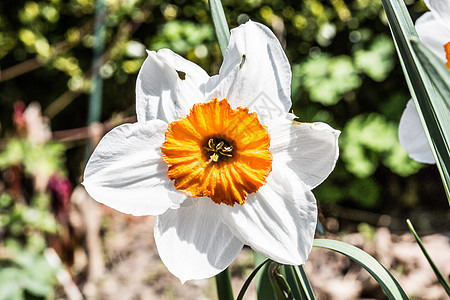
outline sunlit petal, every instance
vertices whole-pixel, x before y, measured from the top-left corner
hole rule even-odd
[[[273,164],[273,170],[267,180],[267,184],[259,189],[258,193],[250,195],[244,205],[226,206],[221,206],[224,220],[237,237],[256,251],[280,263],[296,265],[303,264],[311,251],[317,218],[317,212],[316,201],[313,195],[292,170],[281,164]]]
[[[85,170],[83,184],[90,195],[97,201],[124,213],[136,215],[158,215],[164,212],[169,208],[176,208],[186,197],[175,190],[172,183],[167,176],[167,167],[162,158],[160,147],[164,139],[164,133],[168,126],[164,121],[155,120],[147,123],[124,124],[114,129],[104,136],[90,158]]]
[[[248,107],[250,111],[257,112],[260,120],[264,125],[269,119],[285,118],[291,106],[290,92],[291,76],[290,64],[276,36],[264,25],[250,21],[231,31],[230,42],[224,57],[224,61],[218,75],[210,79],[207,89],[210,93],[207,98],[228,98],[233,108],[241,107]]]
[[[450,31],[450,1],[448,0],[424,0],[424,1],[426,5],[430,10],[432,14],[434,14],[437,19],[441,22],[442,26],[446,26],[448,31]]]
[[[186,280],[207,278],[216,275],[230,265],[242,249],[243,243],[235,237],[233,235],[230,230],[221,220],[219,205],[206,198],[189,198],[176,210],[170,210],[156,218],[154,233],[158,251],[162,260],[171,273],[178,277],[183,284]]]
[[[446,43],[450,42],[450,29],[443,26],[441,22],[438,21],[432,13],[428,12],[416,20],[415,27],[420,39],[431,51],[445,63],[447,61],[444,46]]]
[[[188,113],[193,104],[204,101],[204,86],[210,77],[202,68],[167,49],[162,49],[157,52],[149,51],[148,56],[143,65],[139,73],[136,84],[136,108],[138,120],[141,122],[155,119],[159,119],[169,123]]]
[[[274,160],[282,162],[296,173],[299,178],[311,189],[315,187],[325,180],[334,168],[339,154],[338,139],[340,132],[323,123],[300,123],[286,119],[274,122],[269,125],[269,130],[271,137],[271,150],[274,156]]]
[[[435,161],[433,156],[419,117],[417,112],[413,101],[409,100],[400,120],[399,127],[399,140],[401,145],[408,153],[411,158],[421,163],[434,164]]]

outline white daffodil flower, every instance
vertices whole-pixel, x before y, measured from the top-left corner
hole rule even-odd
[[[415,27],[420,39],[426,46],[450,68],[450,0],[424,0],[430,11],[418,18],[416,22]],[[425,135],[419,116],[412,100],[410,99],[402,115],[399,125],[399,139],[402,146],[409,154],[411,158],[419,162],[431,164],[435,163],[430,147]]]
[[[149,52],[137,78],[136,97],[137,123],[120,125],[104,136],[92,155],[86,167],[83,185],[94,199],[121,212],[136,215],[156,215],[154,235],[160,257],[169,270],[183,282],[187,280],[206,278],[216,275],[230,265],[246,243],[256,251],[280,263],[296,265],[303,264],[311,250],[317,218],[316,201],[311,190],[322,182],[334,168],[338,155],[338,131],[323,123],[298,123],[288,112],[291,106],[290,92],[291,74],[290,64],[276,37],[266,26],[250,21],[232,31],[230,40],[219,74],[211,77],[200,67],[167,49]]]

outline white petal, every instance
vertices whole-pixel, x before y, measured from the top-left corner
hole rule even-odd
[[[234,234],[246,244],[250,246],[256,251],[278,262],[285,264],[299,265],[305,262],[311,250],[313,241],[317,218],[317,212],[316,201],[312,193],[303,184],[293,171],[282,164],[274,164],[266,184],[255,193],[250,195],[243,205],[238,205],[222,207],[224,211],[223,215]]]
[[[154,232],[156,243],[160,257],[170,272],[179,278],[182,283],[188,280],[208,278],[213,276],[227,268],[240,252],[244,244],[233,236],[228,227],[222,223],[220,213],[219,205],[213,202],[208,198],[188,198],[177,210],[170,210],[156,218]]]
[[[88,192],[95,200],[119,211],[134,215],[158,215],[170,208],[176,208],[187,197],[175,190],[172,182],[167,178],[167,166],[163,160],[160,148],[164,140],[164,133],[167,129],[167,123],[157,120],[146,123],[125,124],[115,128],[104,136],[88,161],[85,171],[83,184]]]
[[[311,189],[315,187],[325,180],[334,168],[339,155],[338,138],[340,131],[334,129],[324,123],[301,123],[285,119],[270,123],[268,127],[271,139],[271,144],[270,149],[273,154],[273,160],[282,162],[295,172],[300,179]]]
[[[399,140],[402,147],[408,152],[410,157],[415,160],[422,163],[433,164],[435,163],[435,161],[432,153],[419,117],[417,112],[413,101],[409,100],[400,120],[399,127]]]
[[[291,76],[290,64],[276,36],[265,25],[249,21],[243,25],[231,30],[231,38],[218,76],[212,77],[207,86],[207,90],[211,92],[207,98],[227,98],[233,108],[240,107],[249,107],[250,111],[257,112],[259,118],[263,123],[270,119],[284,118],[291,106],[290,92]]]
[[[432,13],[428,12],[417,19],[415,26],[417,32],[419,36],[421,41],[437,56],[445,63],[447,61],[444,46],[446,43],[450,42],[450,28],[445,27],[442,23],[438,21]]]
[[[209,78],[208,74],[198,66],[167,49],[162,49],[157,52],[149,51],[148,56],[143,65],[138,75],[136,86],[136,109],[139,122],[156,119],[160,119],[169,123],[188,113],[194,103],[203,102],[205,94],[204,87]]]
[[[450,1],[448,0],[424,0],[424,1],[426,5],[435,16],[436,18],[440,20],[440,22],[450,30]]]

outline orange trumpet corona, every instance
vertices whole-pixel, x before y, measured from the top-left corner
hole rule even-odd
[[[445,44],[444,47],[446,55],[447,63],[446,61],[446,65],[450,70],[450,42],[449,42]]]
[[[209,197],[218,204],[223,203],[232,206],[236,203],[243,205],[248,194],[255,192],[266,183],[266,179],[272,169],[272,154],[269,149],[270,143],[270,138],[267,128],[260,123],[255,113],[249,113],[248,108],[242,108],[232,109],[226,98],[220,101],[213,98],[210,102],[194,104],[189,114],[169,124],[161,150],[163,155],[163,160],[168,164],[168,178],[173,180],[176,189],[194,197]]]

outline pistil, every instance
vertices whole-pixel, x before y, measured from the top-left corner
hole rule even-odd
[[[232,154],[233,146],[229,145],[224,141],[219,139],[218,138],[216,142],[213,138],[210,138],[207,143],[207,147],[203,147],[208,153],[211,152],[213,153],[210,156],[209,163],[214,162],[218,162],[220,158],[228,157],[232,157]]]

